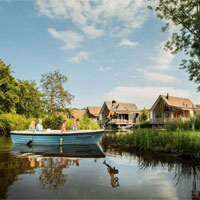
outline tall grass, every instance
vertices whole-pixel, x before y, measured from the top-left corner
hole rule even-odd
[[[165,126],[164,126],[167,131],[180,131],[185,130],[185,131],[189,130],[193,131],[198,130],[200,130],[200,115],[198,115],[194,117],[189,119],[189,120],[182,121],[181,119],[173,120],[174,121],[169,121],[165,123]]]
[[[136,130],[135,130],[131,133],[115,136],[111,138],[111,144],[118,145],[127,146],[127,145],[137,149],[156,151],[171,152],[180,153],[189,156],[193,156],[199,158],[200,158],[200,132],[184,131],[168,132],[164,131],[160,131],[152,129],[138,129]]]

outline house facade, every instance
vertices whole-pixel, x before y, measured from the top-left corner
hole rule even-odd
[[[116,111],[117,115],[118,113],[118,117],[117,119],[113,119],[108,123],[112,126],[121,126],[132,125],[139,121],[139,110],[135,104],[131,103],[119,103],[118,101],[119,106]],[[105,101],[100,111],[99,118],[99,122],[100,124],[104,124],[107,119],[107,116],[110,110],[112,103],[108,101]]]
[[[155,125],[164,125],[164,123],[171,120],[178,119],[184,120],[189,119],[189,118],[194,116],[196,108],[196,106],[187,98],[183,98],[179,97],[169,96],[169,94],[165,95],[160,95],[150,110],[150,124]]]
[[[95,121],[97,122],[99,119],[99,115],[101,108],[102,107],[93,107],[89,106],[88,108],[87,106],[86,112],[89,118],[91,118]]]

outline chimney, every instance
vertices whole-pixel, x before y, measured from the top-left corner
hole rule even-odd
[[[169,93],[167,93],[166,99],[170,100],[169,99]]]

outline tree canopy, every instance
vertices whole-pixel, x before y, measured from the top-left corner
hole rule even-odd
[[[63,85],[67,80],[67,76],[60,74],[59,70],[42,75],[41,79],[42,87],[44,93],[42,93],[36,85],[35,81],[21,80],[17,80],[12,76],[12,72],[10,66],[5,64],[1,59],[0,61],[0,103],[1,101],[0,108],[0,114],[7,113],[15,113],[26,116],[27,118],[32,117],[38,117],[43,116],[43,114],[50,111],[51,114],[54,114],[55,111],[61,111],[70,115],[71,112],[67,105],[70,104],[73,97],[68,91],[64,90]]]
[[[200,92],[200,0],[148,0],[153,2],[157,4],[153,6],[149,6],[150,9],[154,9],[156,11],[158,18],[165,20],[166,22],[165,26],[161,29],[164,31],[168,30],[171,23],[177,27],[173,32],[170,40],[165,45],[166,49],[171,51],[174,55],[175,54],[182,51],[188,56],[182,60],[181,69],[185,69],[189,74],[189,80],[193,81],[198,85],[198,89]]]
[[[67,82],[68,80],[66,76],[61,74],[59,70],[56,70],[56,71],[48,73],[42,75],[41,81],[42,85],[41,84],[43,91],[44,95],[44,99],[47,103],[47,108],[46,108],[51,114],[56,111],[62,111],[67,108],[65,107],[70,104],[73,98],[73,96],[66,90],[64,90],[63,85],[63,84]]]
[[[19,96],[16,94],[19,92],[19,88],[17,82],[13,76],[12,77],[11,72],[10,65],[6,65],[1,59],[0,62],[0,103],[0,114],[3,113],[10,113],[8,112],[15,113],[16,111],[16,104],[19,103]]]
[[[26,116],[27,117],[40,117],[43,112],[44,103],[41,97],[43,96],[36,86],[35,82],[33,81],[28,81],[18,80],[18,85],[19,89],[18,94],[20,100],[19,101],[16,106],[16,110],[17,114],[22,114]]]

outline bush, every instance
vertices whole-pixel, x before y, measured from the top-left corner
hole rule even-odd
[[[31,120],[28,120],[23,116],[16,114],[1,114],[0,117],[0,132],[4,134],[8,133],[12,130],[21,130],[28,129],[28,128],[30,121]]]
[[[145,121],[147,122],[142,122],[136,123],[134,127],[137,129],[140,128],[151,128],[152,127],[149,121]]]
[[[64,117],[60,115],[59,116],[53,115],[55,116],[48,116],[48,117],[43,119],[43,125],[44,129],[50,128],[51,129],[56,130],[60,130],[63,122],[64,121]]]

